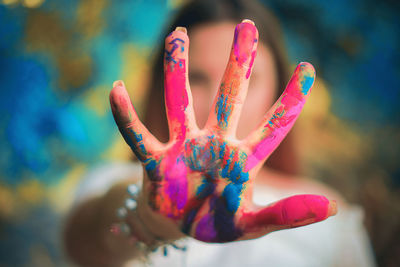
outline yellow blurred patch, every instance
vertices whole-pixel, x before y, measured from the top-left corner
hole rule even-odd
[[[14,195],[9,187],[5,185],[0,185],[0,218],[7,218],[12,216],[15,209],[16,204]]]
[[[187,0],[169,0],[168,2],[168,6],[171,8],[178,8],[187,2],[189,1]]]
[[[78,28],[86,38],[91,38],[101,32],[101,31],[104,26],[104,20],[101,16],[104,9],[108,4],[108,1],[104,0],[82,0],[79,4],[77,10],[77,18]]]
[[[109,92],[110,92],[110,88],[105,86],[97,86],[99,87],[88,89],[83,97],[85,104],[88,108],[94,111],[95,111],[98,116],[103,116],[110,111],[108,96]]]
[[[63,177],[58,184],[49,187],[47,192],[49,200],[52,206],[57,213],[63,213],[67,211],[71,205],[75,197],[74,194],[75,190],[81,179],[84,175],[88,168],[82,164],[76,166],[70,170],[68,174]]]
[[[92,59],[88,55],[82,54],[82,52],[75,51],[70,53],[59,53],[57,57],[57,61],[60,72],[59,85],[61,89],[66,90],[70,88],[78,88],[85,85],[88,81],[92,73]]]
[[[30,257],[30,266],[52,267],[57,265],[52,261],[50,252],[46,247],[41,244],[34,244],[30,247],[29,251]]]
[[[122,64],[122,80],[124,81],[127,90],[131,97],[132,101],[135,105],[135,107],[139,113],[143,106],[143,101],[146,95],[146,90],[148,86],[149,64],[148,65],[149,55],[149,50],[144,48],[140,48],[136,47],[132,44],[126,44],[122,46],[122,55],[121,57],[123,61]]]
[[[44,0],[23,0],[22,2],[23,6],[30,8],[36,8],[40,6],[44,3]]]
[[[321,79],[317,78],[308,100],[296,124],[296,145],[306,169],[312,172],[318,169],[330,170],[334,173],[345,175],[345,169],[353,165],[360,163],[369,152],[367,147],[363,145],[366,137],[351,127],[344,121],[335,116],[331,111],[331,97],[325,82]]]
[[[45,193],[45,189],[44,185],[37,180],[35,179],[31,179],[23,182],[18,185],[16,189],[16,194],[19,200],[27,204],[32,205],[40,204],[44,199]]]
[[[31,10],[27,18],[26,27],[26,38],[25,47],[28,52],[34,52],[39,51],[51,55],[56,63],[60,73],[58,84],[61,89],[66,90],[72,90],[84,86],[89,80],[92,74],[92,59],[82,47],[79,38],[73,38],[76,34],[76,30],[68,28],[59,15],[55,12],[50,13],[39,10]]]
[[[133,157],[133,153],[130,148],[126,143],[121,135],[118,135],[113,143],[113,145],[111,145],[109,149],[102,153],[101,158],[102,160],[113,161],[126,162],[131,161],[132,157]]]
[[[14,5],[18,3],[18,0],[2,0],[2,4],[7,5]]]
[[[312,89],[307,103],[304,107],[302,113],[301,113],[303,117],[310,116],[314,119],[323,119],[328,115],[330,111],[331,101],[331,97],[324,81],[319,78],[316,78],[315,82]]]
[[[1,3],[5,5],[14,6],[20,3],[21,4],[25,7],[30,8],[36,8],[41,6],[44,2],[44,0],[20,0],[22,1],[16,0],[2,0]]]

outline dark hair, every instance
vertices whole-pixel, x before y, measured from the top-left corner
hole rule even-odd
[[[185,26],[190,36],[190,30],[197,26],[212,23],[228,21],[239,23],[245,18],[253,20],[258,28],[261,42],[269,48],[273,55],[277,71],[277,86],[276,90],[278,98],[283,91],[289,79],[288,64],[286,52],[283,42],[280,26],[276,18],[260,3],[250,0],[195,0],[188,3],[180,10],[173,21],[166,30],[164,37],[178,26]],[[166,142],[168,139],[168,128],[164,104],[163,75],[163,67],[164,47],[160,46],[155,55],[155,59],[151,69],[150,84],[147,101],[145,108],[145,124],[154,135],[161,141]],[[298,162],[293,144],[293,134],[289,134],[267,161],[267,165],[271,168],[293,174],[298,173]]]

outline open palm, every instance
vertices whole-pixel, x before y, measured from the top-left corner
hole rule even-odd
[[[225,242],[255,238],[276,230],[300,226],[323,220],[336,212],[335,202],[331,202],[322,196],[312,195],[298,195],[273,203],[266,207],[255,206],[252,201],[252,189],[253,181],[258,171],[268,157],[284,138],[295,122],[307,98],[315,77],[315,72],[310,63],[302,63],[298,65],[285,91],[265,116],[258,128],[243,140],[237,140],[235,135],[241,108],[245,98],[258,41],[258,32],[253,22],[246,20],[236,26],[230,58],[206,125],[203,129],[198,129],[194,116],[188,77],[188,55],[189,39],[184,28],[177,29],[166,38],[164,67],[165,79],[165,97],[170,136],[170,141],[165,144],[160,143],[145,127],[138,118],[122,82],[116,82],[110,96],[111,105],[114,117],[124,138],[143,165],[146,171],[143,183],[143,195],[153,211],[172,221],[184,233],[204,242]]]

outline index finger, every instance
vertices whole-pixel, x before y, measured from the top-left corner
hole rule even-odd
[[[308,97],[315,78],[315,71],[312,65],[306,62],[302,62],[297,67],[283,94],[280,97],[267,113],[263,120],[257,129],[250,134],[247,138],[242,141],[245,148],[249,150],[246,166],[247,171],[263,163],[276,148],[291,129],[299,115]]]

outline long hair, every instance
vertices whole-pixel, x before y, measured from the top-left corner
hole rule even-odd
[[[280,26],[276,18],[260,3],[250,0],[195,0],[188,3],[180,10],[165,32],[165,36],[172,31],[178,26],[183,26],[187,28],[189,34],[194,27],[210,23],[227,22],[239,23],[245,18],[253,20],[258,28],[261,42],[271,50],[277,71],[277,78],[276,99],[281,95],[289,79],[288,62],[281,31]],[[160,46],[156,52],[151,72],[148,96],[145,108],[145,117],[144,122],[151,132],[161,141],[166,142],[168,139],[168,128],[164,103],[163,65],[164,47]],[[268,167],[291,174],[298,174],[298,162],[293,143],[293,134],[289,133],[285,139],[269,158],[266,163]]]

